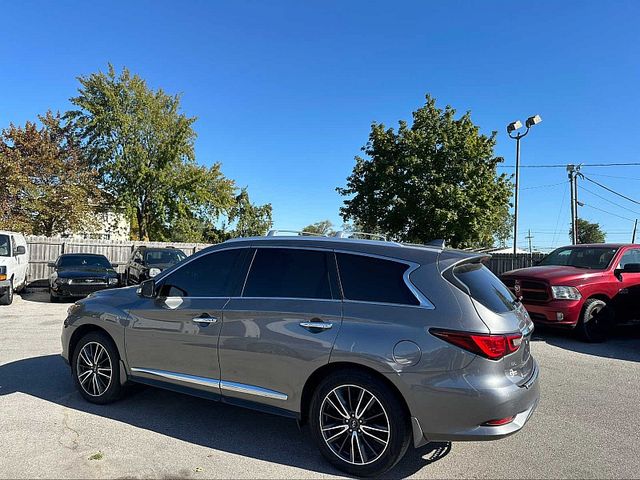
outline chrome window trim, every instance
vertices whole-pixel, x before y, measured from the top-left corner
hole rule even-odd
[[[221,380],[168,371],[144,368],[132,367],[131,373],[142,373],[168,379],[211,388],[215,388],[267,398],[286,401],[289,395],[283,393],[262,387],[234,382]]]

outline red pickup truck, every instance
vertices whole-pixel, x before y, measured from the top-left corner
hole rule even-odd
[[[640,244],[586,244],[558,248],[550,253],[537,266],[509,271],[499,277],[524,305],[534,323],[575,328],[586,341],[595,342],[604,341],[610,326],[615,322],[624,323],[640,319]]]

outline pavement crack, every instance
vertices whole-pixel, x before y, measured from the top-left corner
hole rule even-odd
[[[69,410],[65,409],[63,416],[62,424],[63,428],[63,432],[57,442],[62,446],[70,450],[75,450],[78,448],[79,444],[80,435],[78,431],[69,425]]]

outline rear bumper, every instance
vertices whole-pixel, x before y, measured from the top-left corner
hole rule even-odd
[[[11,280],[7,279],[8,280],[4,280],[0,281],[0,293],[3,293],[9,288]]]
[[[535,304],[525,303],[524,305],[534,323],[544,325],[562,326],[571,328],[576,326],[579,320],[583,302],[582,300],[575,301],[559,300],[555,300],[542,304]]]
[[[534,359],[534,368],[530,377],[524,385],[520,386],[512,382],[505,376],[503,381],[496,381],[497,377],[488,377],[480,372],[470,372],[466,369],[458,375],[443,373],[440,378],[416,374],[401,374],[403,381],[408,388],[405,398],[411,410],[414,446],[418,447],[432,441],[484,441],[500,439],[513,434],[522,429],[537,407],[539,399],[539,368]],[[516,416],[510,423],[500,426],[483,426],[486,421]]]

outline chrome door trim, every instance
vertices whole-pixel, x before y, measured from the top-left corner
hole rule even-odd
[[[220,381],[220,387],[221,389],[235,392],[248,394],[262,397],[280,400],[288,400],[288,395],[283,393],[261,387],[228,381]]]
[[[208,316],[210,317],[195,317],[191,320],[195,323],[208,324],[212,324],[217,322],[218,318]]]
[[[334,323],[327,323],[320,321],[312,321],[308,322],[300,322],[299,325],[304,328],[308,329],[312,329],[327,330],[332,328],[333,324]]]
[[[220,388],[220,382],[218,379],[214,379],[167,371],[132,367],[131,370],[134,373],[143,373],[168,379],[213,388]]]

